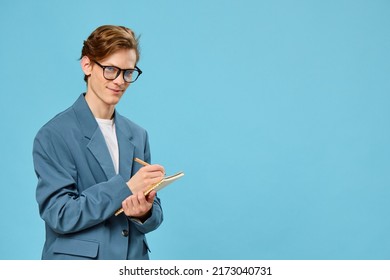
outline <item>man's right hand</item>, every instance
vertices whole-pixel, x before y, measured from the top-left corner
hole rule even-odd
[[[135,194],[141,191],[146,191],[147,188],[153,184],[157,183],[161,180],[162,180],[165,174],[165,170],[163,166],[156,164],[151,164],[153,165],[148,165],[141,168],[139,170],[135,175],[131,177],[127,184],[133,194]]]

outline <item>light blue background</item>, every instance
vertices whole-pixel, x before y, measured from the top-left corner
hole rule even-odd
[[[128,25],[141,35],[142,56],[139,66],[144,72],[139,81],[131,86],[117,108],[120,112],[146,128],[150,134],[153,162],[164,164],[169,174],[182,170],[187,176],[160,193],[165,213],[165,221],[158,230],[148,235],[152,259],[390,259],[390,109],[390,2],[384,0],[292,1],[250,0],[136,1],[126,0],[104,1],[44,1],[0,0],[0,13],[1,145],[1,204],[0,259],[39,259],[44,239],[44,225],[39,217],[35,196],[36,180],[32,163],[32,142],[37,130],[54,115],[72,104],[85,87],[78,59],[84,39],[98,26],[104,24]]]

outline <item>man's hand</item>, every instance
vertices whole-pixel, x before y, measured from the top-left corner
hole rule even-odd
[[[139,169],[139,170],[135,175],[131,177],[127,184],[131,191],[132,195],[125,199],[122,203],[122,208],[126,216],[129,216],[140,219],[143,223],[150,215],[156,193],[155,191],[150,192],[146,197],[143,193],[152,185],[157,183],[162,180],[165,174],[165,170],[162,166],[157,164],[152,165],[147,165]]]
[[[141,168],[139,170],[135,175],[131,177],[127,184],[133,194],[136,194],[141,191],[145,191],[147,188],[153,184],[157,183],[161,180],[163,179],[165,172],[164,168],[162,166],[155,164],[151,165],[148,165]]]
[[[122,203],[122,207],[126,216],[137,218],[143,222],[148,218],[149,218],[151,211],[150,211],[153,205],[153,202],[156,195],[156,191],[151,191],[146,197],[143,192],[144,191],[140,191],[137,193],[132,195],[125,199]]]

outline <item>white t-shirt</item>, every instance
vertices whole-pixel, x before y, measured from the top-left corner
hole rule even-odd
[[[110,119],[102,119],[96,118],[96,120],[104,137],[109,151],[113,162],[116,174],[120,173],[119,172],[119,152],[117,139],[114,119],[108,120]]]

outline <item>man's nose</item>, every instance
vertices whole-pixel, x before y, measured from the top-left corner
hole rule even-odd
[[[115,83],[119,85],[121,85],[125,83],[124,78],[124,73],[122,70],[119,75],[118,74],[117,78],[113,80],[114,82]]]

